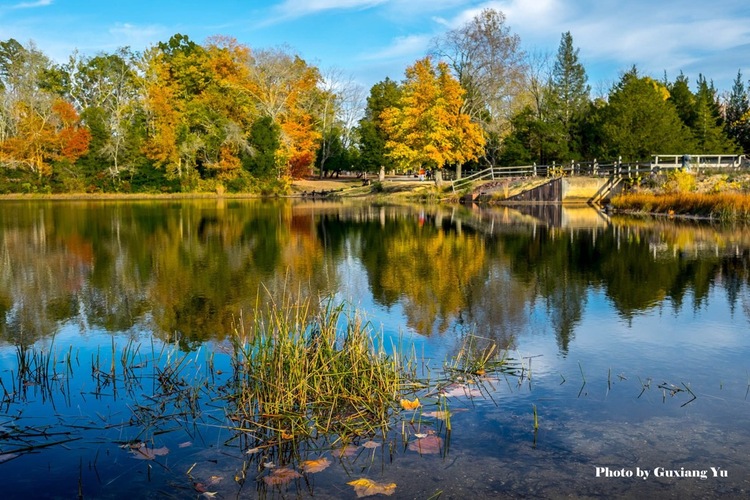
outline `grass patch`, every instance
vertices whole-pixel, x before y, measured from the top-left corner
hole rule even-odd
[[[253,322],[250,331],[237,330],[234,337],[233,374],[227,392],[231,404],[228,409],[229,418],[252,437],[250,447],[272,446],[287,441],[313,439],[334,433],[346,441],[357,436],[387,431],[399,397],[413,378],[413,363],[405,362],[396,356],[386,354],[381,339],[374,335],[369,324],[356,312],[341,325],[343,306],[334,306],[330,301],[320,312],[312,313],[308,302],[273,304]]]
[[[655,213],[671,215],[690,215],[727,220],[750,219],[750,196],[742,193],[699,193],[682,192],[678,193],[657,194],[645,193],[630,193],[612,197],[611,206],[618,210],[646,213]]]

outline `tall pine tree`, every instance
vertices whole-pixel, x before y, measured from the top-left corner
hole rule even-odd
[[[731,93],[726,104],[725,131],[729,138],[734,140],[741,148],[744,153],[750,153],[750,103],[747,92],[743,83],[741,71],[738,71],[737,77],[734,81]]]
[[[692,127],[695,144],[696,152],[700,154],[718,154],[735,152],[738,146],[727,137],[721,124],[722,118],[720,112],[720,106],[716,97],[716,91],[713,84],[709,84],[703,75],[698,76],[698,86],[694,110],[695,122]]]
[[[575,128],[588,104],[590,91],[584,66],[579,61],[579,49],[574,48],[572,36],[569,31],[562,34],[561,40],[553,70],[549,90],[549,97],[548,102],[550,118],[560,127],[562,143],[557,148],[561,155],[567,157],[559,159],[565,160],[580,153],[580,148],[575,143]]]

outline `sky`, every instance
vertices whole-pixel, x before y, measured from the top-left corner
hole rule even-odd
[[[123,45],[139,52],[180,32],[199,44],[214,35],[227,35],[252,48],[286,47],[320,69],[346,75],[366,89],[388,77],[400,82],[407,67],[426,55],[433,38],[465,24],[485,7],[503,11],[511,32],[520,36],[522,48],[530,54],[556,56],[562,33],[570,31],[595,96],[604,95],[623,72],[636,65],[640,74],[672,80],[683,71],[693,86],[701,73],[721,91],[730,91],[739,69],[746,87],[750,78],[750,0],[508,0],[490,1],[430,0],[103,0],[0,0],[0,40],[14,38],[25,45],[32,40],[38,49],[57,62],[65,62],[74,51],[87,56],[112,52]]]

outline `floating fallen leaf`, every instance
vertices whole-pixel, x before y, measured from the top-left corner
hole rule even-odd
[[[442,420],[446,420],[450,417],[451,413],[449,411],[445,410],[439,410],[435,411],[432,411],[421,414],[425,417],[431,417],[436,418]]]
[[[156,448],[149,448],[144,446],[144,447],[129,450],[134,458],[144,460],[154,460],[158,456],[163,456],[168,454],[170,450],[166,447]]]
[[[207,491],[207,489],[205,485],[203,483],[199,482],[194,482],[193,485],[194,490],[200,493],[203,493]]]
[[[426,433],[415,433],[414,436],[419,439],[423,438],[429,435]]]
[[[446,397],[460,397],[464,396],[469,397],[479,397],[482,395],[480,390],[473,388],[469,388],[463,385],[456,384],[445,388],[442,393]]]
[[[139,442],[130,442],[122,444],[119,447],[122,449],[136,450],[142,448],[146,446],[147,445],[143,442],[137,441]]]
[[[264,482],[269,485],[279,485],[284,484],[294,479],[302,477],[302,475],[296,471],[292,469],[284,467],[285,468],[274,468],[269,475],[263,477]]]
[[[257,447],[249,449],[246,452],[246,454],[253,454],[257,453],[262,450],[261,449]]]
[[[410,442],[408,445],[408,449],[412,451],[416,451],[421,454],[438,454],[442,445],[442,440],[439,436],[433,435],[427,435],[427,436]]]
[[[179,443],[178,446],[180,448],[184,448],[192,446],[192,442],[188,441],[187,442]]]
[[[376,448],[380,446],[380,443],[378,443],[374,441],[367,441],[362,444],[363,447],[368,449],[372,449]]]
[[[272,462],[266,462],[262,465],[266,468],[274,468],[275,466],[276,465]]]
[[[407,399],[401,399],[400,402],[401,405],[404,410],[414,410],[420,407],[421,405],[418,398],[414,398],[416,399],[414,401],[410,401]]]
[[[309,460],[301,462],[301,468],[303,472],[310,473],[316,473],[326,469],[331,463],[327,458],[323,457],[315,460]]]
[[[349,444],[339,449],[338,452],[339,457],[350,457],[355,456],[357,452],[359,447],[351,444]]]
[[[214,498],[217,494],[219,492],[212,492],[206,491],[202,493],[202,497],[203,496],[207,498]]]
[[[362,478],[346,483],[353,486],[358,498],[380,494],[389,496],[394,493],[397,485],[394,483],[378,483],[366,478]]]
[[[211,485],[215,485],[222,481],[225,478],[222,476],[213,475],[209,477],[209,479],[208,483]]]
[[[289,433],[285,430],[282,430],[281,433],[281,438],[287,440],[289,440],[293,438],[295,434]]]

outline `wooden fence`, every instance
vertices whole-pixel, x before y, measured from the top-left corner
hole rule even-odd
[[[589,162],[581,162],[553,163],[549,165],[535,165],[500,167],[491,167],[451,181],[453,191],[464,188],[474,182],[482,180],[493,180],[506,177],[549,177],[572,176],[611,177],[630,177],[642,174],[650,174],[658,171],[674,169],[702,170],[718,168],[723,169],[729,169],[750,168],[750,161],[743,155],[654,155],[652,162],[645,162],[623,163],[621,158],[610,163],[601,163],[596,160]]]

